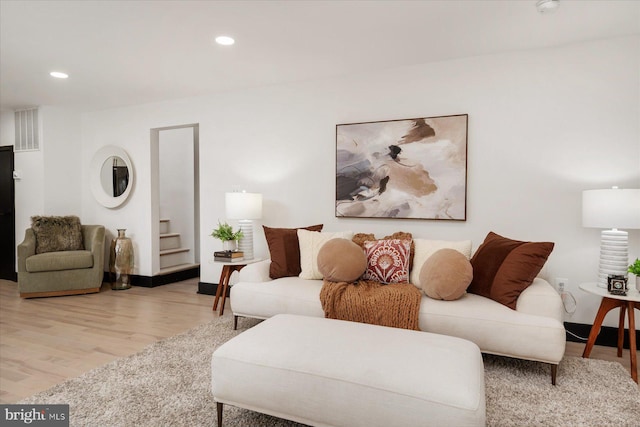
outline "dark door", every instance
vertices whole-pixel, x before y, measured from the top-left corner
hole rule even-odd
[[[16,280],[15,257],[15,217],[14,194],[14,182],[13,178],[14,160],[13,146],[2,146],[0,149],[0,279]]]

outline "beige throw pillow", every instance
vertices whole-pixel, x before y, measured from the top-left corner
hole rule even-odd
[[[353,232],[318,232],[299,229],[297,231],[300,248],[300,258],[301,272],[298,277],[305,279],[312,279],[321,280],[323,277],[322,273],[319,271],[317,261],[318,254],[322,246],[331,239],[340,238],[352,240]]]
[[[429,298],[443,300],[456,300],[462,296],[473,279],[473,269],[470,262],[463,254],[456,250],[445,248],[437,251],[429,257],[420,270],[419,279],[422,289]]]
[[[321,248],[318,253],[317,262],[319,271],[325,280],[336,282],[352,282],[358,280],[367,268],[367,258],[364,252],[360,246],[350,240],[339,238],[335,238],[326,242]]]
[[[434,254],[438,250],[446,248],[454,249],[463,254],[467,259],[471,258],[471,240],[459,241],[429,240],[425,239],[413,239],[415,250],[413,264],[414,268],[410,271],[410,282],[419,288],[421,287],[419,276],[421,268],[430,256]]]

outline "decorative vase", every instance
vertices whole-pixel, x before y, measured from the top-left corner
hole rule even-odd
[[[122,290],[131,288],[130,278],[134,265],[134,256],[132,242],[130,238],[125,236],[126,229],[118,229],[118,236],[111,242],[110,253],[111,288],[114,290]]]
[[[233,240],[225,240],[227,241],[222,241],[224,251],[233,251],[237,250],[237,241]]]

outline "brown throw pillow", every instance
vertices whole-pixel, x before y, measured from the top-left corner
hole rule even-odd
[[[501,236],[495,233],[490,232],[472,258],[471,263],[473,267],[473,279],[467,291],[492,299],[515,310],[517,299],[522,291],[528,287],[542,268],[554,247],[554,242],[529,242],[513,240]]]
[[[419,278],[420,286],[427,296],[434,299],[445,300],[456,300],[463,296],[473,277],[473,269],[471,264],[465,255],[454,249],[445,248],[437,251],[425,261],[420,271]]]
[[[318,253],[317,260],[318,269],[325,280],[336,282],[351,282],[355,281],[361,277],[367,267],[367,258],[362,248],[351,240],[340,238],[335,238],[326,242],[321,248]]]
[[[282,277],[287,277],[298,276],[301,271],[299,242],[297,234],[298,228],[272,228],[263,226],[264,231],[270,254],[271,261],[269,274],[272,279],[276,279]],[[301,228],[310,231],[321,231],[324,224],[319,224]]]
[[[61,251],[84,250],[84,245],[80,220],[77,216],[33,216],[31,219],[32,223],[31,227],[34,232],[36,239],[36,254],[51,252]]]
[[[363,249],[364,249],[364,242],[367,241],[372,241],[377,240],[374,234],[370,233],[357,233],[353,236],[352,241],[355,243]]]

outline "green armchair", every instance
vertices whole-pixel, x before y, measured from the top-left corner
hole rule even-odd
[[[27,298],[82,294],[99,292],[102,284],[104,265],[104,253],[105,231],[104,227],[100,225],[82,225],[82,234],[85,250],[63,251],[36,254],[36,237],[32,228],[26,229],[24,241],[18,245],[18,286],[21,298]]]

